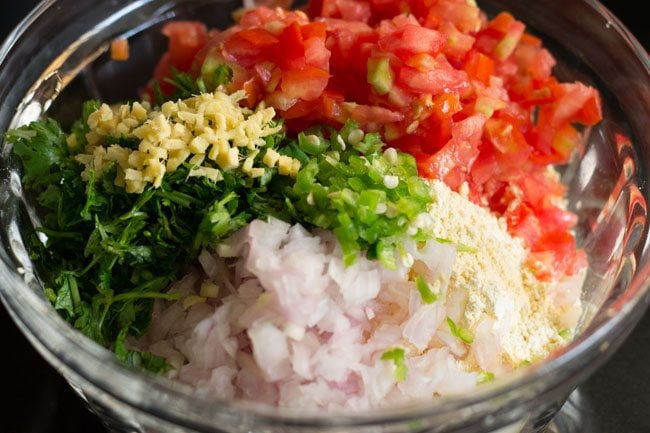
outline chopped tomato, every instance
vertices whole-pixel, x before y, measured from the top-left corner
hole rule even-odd
[[[412,68],[406,67],[401,68],[398,79],[402,86],[412,92],[438,94],[449,91],[454,91],[458,92],[463,90],[469,86],[466,73],[463,71],[454,70],[447,62],[437,62],[437,67],[428,70],[424,72]]]
[[[111,42],[110,48],[111,52],[111,59],[115,61],[125,61],[129,59],[129,44],[127,39],[116,39]]]
[[[384,37],[379,40],[379,47],[384,51],[393,53],[400,57],[405,58],[413,54],[424,53],[435,55],[439,53],[445,45],[446,39],[444,35],[439,32],[418,25],[408,24],[407,25]]]
[[[234,34],[224,42],[223,49],[223,55],[226,60],[247,68],[255,65],[256,63],[266,61],[268,58],[269,51],[277,45],[279,41],[277,37],[267,30],[260,28],[253,28],[239,31]]]
[[[304,40],[307,40],[313,37],[320,38],[325,38],[327,30],[327,25],[323,22],[313,22],[308,24],[302,25],[300,28],[301,33]]]
[[[464,68],[470,78],[477,80],[488,86],[490,78],[494,75],[495,67],[494,60],[486,55],[475,51],[470,56],[467,62],[465,63]]]
[[[228,91],[245,89],[247,106],[253,107],[263,101],[277,110],[291,133],[319,124],[340,127],[348,118],[357,121],[364,130],[381,132],[389,144],[415,156],[421,176],[442,179],[454,190],[467,183],[471,200],[484,204],[507,221],[510,232],[523,238],[532,252],[530,264],[540,278],[556,278],[573,273],[584,264],[584,255],[577,252],[572,231],[576,216],[556,205],[566,193],[562,184],[547,169],[549,164],[564,164],[581,145],[581,125],[593,125],[602,119],[601,98],[595,88],[581,83],[560,83],[552,73],[556,61],[538,37],[526,32],[525,25],[508,13],[501,13],[488,20],[474,3],[463,0],[309,0],[304,12],[258,7],[245,11],[238,24],[221,32],[209,31],[195,23],[180,23],[164,28],[169,40],[169,51],[156,67],[155,76],[166,94],[173,90],[164,80],[174,68],[202,76],[210,86],[211,72],[224,63],[234,71]]]
[[[487,139],[494,147],[497,151],[503,154],[513,154],[525,151],[529,147],[522,133],[511,123],[502,119],[494,118],[487,121],[485,127],[485,135]]]
[[[192,21],[178,21],[166,24],[163,28],[162,33],[169,38],[169,62],[179,70],[184,71],[189,70],[194,60],[194,58],[200,49],[204,47],[207,42],[207,29],[205,25],[201,23]]]
[[[279,65],[283,68],[299,69],[305,66],[306,62],[305,55],[305,49],[303,37],[300,26],[294,22],[287,26],[278,37],[277,41],[275,58],[277,59]]]
[[[443,50],[444,54],[454,59],[458,60],[458,59],[462,60],[467,53],[472,49],[472,48],[476,39],[471,35],[460,32],[452,22],[442,22],[439,27],[439,31],[446,36],[446,43]]]
[[[157,82],[162,92],[166,94],[173,92],[174,87],[166,82],[174,69],[183,72],[190,70],[196,56],[207,43],[207,29],[205,25],[201,23],[192,21],[175,21],[165,24],[161,32],[168,38],[168,50],[162,57],[156,66],[153,76],[153,81]],[[151,82],[148,87],[148,94],[153,95],[153,87]]]
[[[457,123],[452,127],[451,138],[447,144],[440,150],[430,157],[424,164],[423,168],[434,177],[444,179],[457,168],[467,171],[479,154],[478,144],[482,134],[482,130],[486,120],[484,116],[480,115],[476,115]]]
[[[577,122],[589,125],[593,125],[602,118],[600,96],[595,88],[577,82],[575,83],[568,83],[558,84],[555,88],[557,95],[555,100],[550,108],[551,112],[551,116],[549,120],[550,124],[555,127],[563,125],[569,122]]]
[[[480,10],[476,5],[469,2],[440,1],[435,3],[429,10],[429,15],[437,17],[438,20],[443,22],[446,21],[455,25],[458,29],[464,33],[472,33],[479,30],[482,24]]]
[[[343,107],[349,114],[352,119],[362,124],[373,124],[375,123],[380,124],[396,122],[403,120],[404,116],[401,114],[382,107],[356,104],[350,103],[344,103]]]
[[[282,90],[288,98],[299,98],[306,101],[310,101],[318,98],[326,88],[330,76],[328,72],[318,68],[312,67],[306,67],[300,70],[287,70],[283,72],[280,86]]]

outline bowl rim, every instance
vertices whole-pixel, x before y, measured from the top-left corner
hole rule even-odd
[[[191,387],[157,376],[134,372],[123,367],[107,349],[84,337],[59,316],[48,301],[29,288],[20,274],[6,262],[3,255],[0,266],[0,297],[11,317],[46,359],[53,356],[62,363],[62,368],[96,387],[104,393],[144,412],[153,412],[160,418],[187,426],[210,427],[219,416],[253,417],[256,422],[287,426],[328,426],[335,427],[373,425],[377,423],[392,423],[446,413],[479,406],[494,400],[509,401],[519,396],[514,391],[530,388],[543,379],[563,377],[558,372],[574,359],[589,355],[593,348],[605,344],[609,336],[626,328],[629,319],[635,315],[638,321],[650,301],[650,259],[640,263],[627,289],[633,293],[616,314],[581,335],[559,351],[552,359],[514,371],[492,384],[486,384],[475,389],[471,395],[456,395],[389,409],[384,408],[352,413],[316,413],[307,415],[290,410],[252,403],[222,400],[207,400],[191,394]],[[582,0],[611,25],[620,36],[625,39],[650,77],[650,57],[632,33],[598,0]],[[58,0],[42,0],[7,37],[0,48],[0,66],[16,43],[39,17],[56,4]],[[147,394],[154,395],[164,402],[172,401],[183,404],[160,409],[154,399],[145,401],[140,398]],[[534,395],[528,395],[529,402],[534,399]],[[155,0],[141,0],[145,3]]]

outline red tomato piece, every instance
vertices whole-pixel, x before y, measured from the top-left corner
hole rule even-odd
[[[460,71],[453,68],[446,62],[438,62],[438,67],[424,72],[408,67],[401,68],[398,78],[399,81],[404,88],[417,93],[429,93],[435,95],[446,91],[455,92],[459,92],[469,87],[467,75],[464,71]]]
[[[366,131],[383,131],[385,139],[393,146],[414,155],[422,176],[441,179],[454,189],[468,181],[471,200],[485,205],[506,218],[510,232],[523,238],[532,252],[529,264],[541,279],[559,279],[584,267],[586,257],[575,249],[575,239],[569,231],[576,223],[576,216],[553,204],[565,194],[564,186],[546,170],[548,164],[565,162],[580,144],[581,136],[575,124],[593,125],[602,118],[600,96],[595,89],[580,83],[559,83],[551,73],[556,61],[537,38],[525,32],[524,24],[505,12],[488,22],[477,6],[464,0],[311,0],[305,9],[317,20],[310,22],[302,12],[258,7],[245,12],[238,24],[222,32],[210,32],[210,41],[204,29],[190,26],[166,29],[171,45],[155,71],[160,82],[174,67],[186,71],[208,59],[211,66],[227,63],[234,72],[228,91],[244,89],[248,96],[245,104],[252,107],[262,100],[279,111],[291,134],[320,123],[338,128],[348,119],[357,120]],[[384,58],[384,69],[368,69],[368,58]]]
[[[492,178],[496,177],[500,170],[499,164],[493,152],[481,152],[472,166],[471,174],[472,180],[478,185],[482,185]],[[493,209],[497,206],[491,206]]]
[[[380,106],[373,106],[350,103],[344,103],[343,107],[349,114],[352,119],[363,125],[372,124],[376,123],[381,124],[399,122],[404,119],[404,115]]]
[[[283,112],[288,110],[299,101],[299,97],[289,97],[286,92],[279,91],[275,91],[266,95],[265,101],[268,105],[273,107],[278,110],[283,111]]]
[[[444,147],[424,162],[426,172],[435,175],[436,178],[446,180],[446,176],[451,173],[454,169],[459,168],[466,172],[470,170],[472,164],[480,154],[478,148],[486,118],[480,114],[468,118],[452,125],[452,137]]]
[[[294,22],[287,26],[278,37],[278,41],[275,54],[276,63],[283,68],[294,68],[298,69],[305,66],[305,48],[302,33],[299,25]]]
[[[304,41],[304,55],[306,64],[312,66],[325,70],[329,70],[331,52],[326,47],[324,38],[312,37]]]
[[[372,14],[370,5],[369,3],[355,0],[336,0],[336,2],[340,16],[345,20],[350,21],[368,22]]]
[[[462,110],[462,105],[458,94],[454,93],[441,93],[433,98],[432,105],[432,109],[434,113],[439,119],[445,118],[449,118]]]
[[[327,25],[323,22],[312,22],[307,24],[300,26],[301,33],[304,40],[307,40],[313,37],[320,38],[325,38],[327,31]]]
[[[256,63],[269,60],[269,54],[279,41],[271,32],[261,28],[253,28],[249,29],[245,29],[235,33],[223,43],[223,54],[225,59],[244,67],[252,67]]]
[[[515,50],[525,30],[525,25],[518,21],[512,21],[509,25],[503,37],[496,45],[494,49],[495,58],[501,61],[505,61]]]
[[[417,25],[409,24],[389,35],[384,37],[379,40],[379,46],[383,51],[394,53],[400,57],[405,58],[412,54],[423,53],[428,53],[434,55],[440,53],[446,42],[446,37],[438,31],[433,30]]]
[[[472,48],[475,42],[475,38],[473,36],[460,32],[452,22],[445,21],[441,23],[438,29],[446,38],[446,43],[443,50],[444,54],[453,58],[462,59]]]
[[[565,83],[557,85],[559,96],[551,107],[552,113],[549,121],[551,126],[558,127],[570,122],[580,122],[584,124],[591,125],[602,119],[600,96],[595,88],[577,82],[575,83]]]
[[[531,246],[536,244],[543,234],[543,228],[533,209],[529,206],[521,202],[519,205],[505,212],[505,215],[507,224],[511,232],[525,240],[527,245]]]
[[[486,122],[485,129],[485,135],[489,142],[493,145],[495,149],[503,154],[513,154],[524,151],[529,147],[522,133],[511,123],[505,120],[496,118],[491,118]]]
[[[484,84],[489,85],[489,79],[493,76],[495,69],[494,60],[482,53],[476,51],[471,53],[469,59],[464,65],[464,69],[468,74],[470,78],[478,80]]]
[[[287,98],[299,98],[306,101],[310,101],[318,98],[326,88],[331,75],[327,71],[317,68],[308,66],[301,70],[287,70],[282,72],[282,77],[280,87]]]
[[[262,26],[267,23],[276,19],[280,19],[280,17],[276,11],[270,8],[266,7],[259,7],[245,10],[243,15],[239,22],[240,26],[246,28]]]
[[[481,21],[480,10],[477,6],[473,5],[468,2],[439,1],[429,8],[429,15],[435,16],[442,21],[448,21],[452,23],[463,33],[470,33],[477,32],[481,26]]]
[[[189,70],[198,51],[206,45],[207,41],[207,29],[205,25],[199,22],[189,21],[174,21],[166,24],[163,28],[162,33],[169,38],[169,60],[172,65],[181,71],[185,71]]]
[[[169,53],[165,53],[161,58],[155,68],[153,75],[153,80],[158,84],[160,89],[163,94],[170,94],[174,91],[175,87],[169,83],[164,80],[171,75],[172,64],[171,61],[171,57]],[[151,88],[150,91],[151,95],[153,95],[153,91]]]
[[[550,231],[543,234],[538,241],[533,244],[531,249],[533,252],[550,251],[553,253],[553,270],[555,276],[559,276],[564,275],[574,260],[574,256],[576,253],[576,244],[574,236],[567,231]]]

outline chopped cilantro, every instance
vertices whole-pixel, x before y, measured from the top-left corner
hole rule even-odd
[[[125,345],[125,340],[128,334],[128,328],[125,327],[118,335],[115,345],[115,353],[118,359],[126,366],[134,370],[146,370],[156,374],[163,374],[174,368],[171,365],[167,363],[165,359],[147,352],[136,351],[127,349]]]
[[[213,85],[219,86],[221,85],[225,85],[229,84],[232,80],[233,76],[233,70],[227,65],[221,64],[214,70],[212,80]]]
[[[213,69],[206,77],[206,71],[202,71],[202,74],[198,78],[186,72],[181,72],[174,68],[170,71],[170,76],[166,78],[163,81],[173,86],[176,90],[170,95],[164,95],[161,90],[159,83],[154,82],[153,87],[154,95],[157,105],[160,105],[166,101],[170,100],[185,99],[203,93],[214,91],[220,86],[224,86],[230,83],[233,77],[233,71],[227,64],[220,64]]]
[[[174,68],[172,68],[170,77],[164,79],[165,82],[175,87],[176,91],[169,97],[164,99],[172,100],[181,99],[186,99],[199,94],[207,92],[207,89],[203,80],[201,77],[197,78],[194,77],[188,73],[179,71]]]

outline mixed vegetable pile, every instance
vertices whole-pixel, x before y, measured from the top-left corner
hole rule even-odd
[[[271,216],[308,227],[332,230],[343,248],[346,263],[352,264],[361,252],[391,268],[400,254],[399,239],[406,234],[423,241],[428,234],[410,227],[432,200],[425,178],[438,179],[506,219],[510,233],[523,238],[531,252],[530,264],[540,280],[556,280],[584,268],[585,260],[571,232],[576,217],[561,207],[565,189],[548,165],[566,162],[581,141],[581,127],[596,124],[601,119],[599,94],[581,83],[561,83],[550,73],[556,61],[537,38],[507,12],[488,19],[473,2],[462,0],[384,0],[313,0],[303,12],[261,7],[245,11],[237,24],[223,31],[209,30],[198,22],[172,22],[163,27],[170,44],[145,92],[151,104],[143,106],[144,114],[126,129],[101,130],[102,113],[118,116],[120,108],[103,108],[99,101],[86,102],[81,118],[68,133],[50,118],[10,131],[6,137],[23,163],[25,187],[34,193],[42,212],[42,226],[27,239],[49,296],[56,309],[87,336],[112,349],[127,363],[160,372],[168,367],[160,357],[125,349],[125,337],[146,332],[153,299],[179,299],[165,290],[202,250],[256,219]],[[151,139],[137,128],[152,124],[168,103],[189,104],[200,94],[231,95],[241,91],[236,102],[245,119],[271,108],[273,114],[265,126],[274,132],[259,136],[255,147],[228,142],[229,160],[208,157],[210,142],[191,141],[205,133],[194,122],[186,146],[196,149],[169,165],[175,148],[165,148],[155,164],[146,162],[142,155],[152,155]],[[95,160],[99,148],[119,156]],[[218,120],[207,120],[205,127],[217,128]],[[190,121],[183,118],[176,123],[186,128]]]
[[[600,97],[597,90],[582,83],[560,83],[551,72],[556,60],[543,46],[540,39],[525,31],[524,24],[505,11],[488,20],[474,2],[463,0],[397,0],[375,1],[351,0],[313,0],[306,7],[306,13],[261,7],[245,12],[238,24],[222,32],[208,31],[201,23],[179,22],[168,24],[163,31],[170,39],[169,51],[156,67],[154,78],[164,93],[171,92],[170,73],[179,69],[201,79],[209,91],[221,79],[223,64],[233,72],[227,91],[246,90],[248,107],[262,102],[276,109],[292,134],[319,123],[338,127],[350,119],[357,121],[363,130],[379,132],[390,146],[414,155],[421,176],[443,180],[454,190],[465,189],[471,200],[506,218],[510,232],[525,239],[532,252],[531,263],[540,278],[552,280],[585,267],[585,258],[578,252],[570,230],[577,220],[560,205],[565,193],[563,185],[547,171],[550,164],[564,164],[580,144],[582,127],[596,124],[602,118]]]

